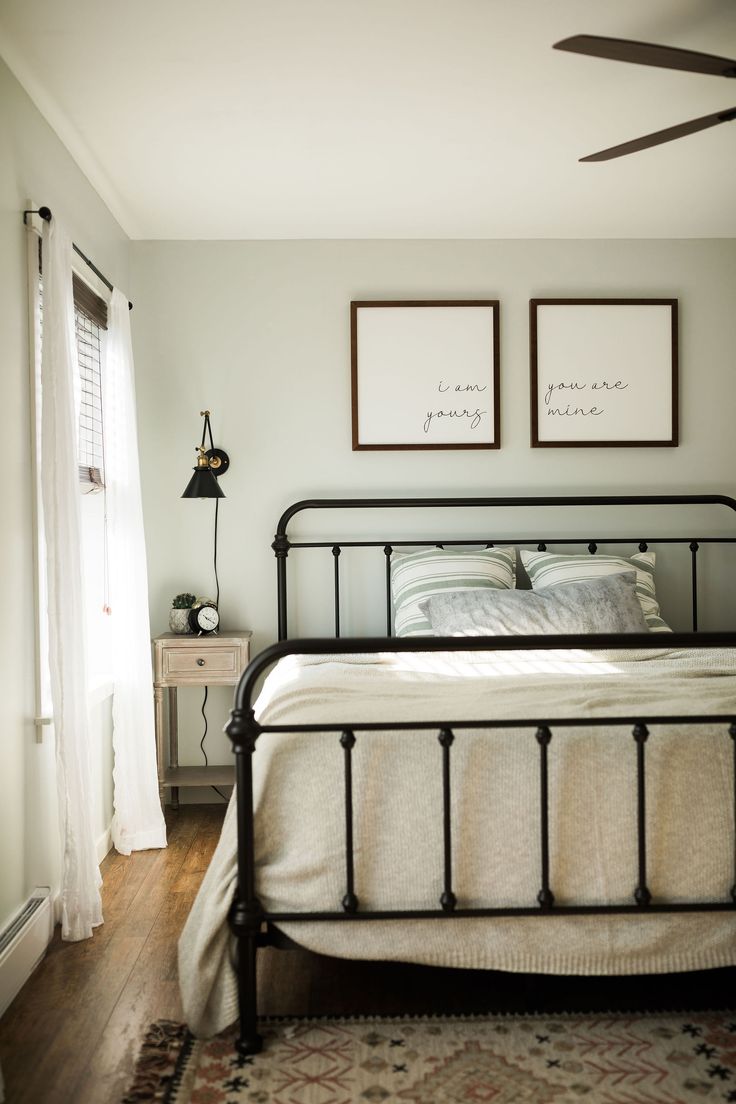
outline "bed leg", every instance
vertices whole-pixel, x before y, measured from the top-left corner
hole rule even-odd
[[[251,1055],[261,1052],[263,1041],[257,1030],[257,965],[256,958],[258,943],[258,930],[253,928],[252,919],[239,910],[236,903],[232,919],[233,928],[238,929],[238,957],[237,966],[239,1009],[240,1016],[237,1048],[240,1054]]]
[[[250,1055],[258,1053],[262,1050],[263,1042],[261,1035],[257,1032],[257,994],[256,943],[255,938],[251,937],[244,941],[245,962],[240,975],[240,1027],[237,1045],[238,1050],[241,1054]]]

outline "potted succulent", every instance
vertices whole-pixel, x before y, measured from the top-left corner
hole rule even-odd
[[[172,632],[180,634],[191,634],[192,631],[189,624],[189,612],[195,603],[196,597],[193,593],[183,592],[174,597],[169,616],[169,627]]]

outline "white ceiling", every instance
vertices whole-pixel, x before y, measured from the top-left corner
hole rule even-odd
[[[553,42],[579,32],[651,41],[730,56],[736,56],[736,0],[209,0],[0,0],[0,52],[130,236],[145,239],[608,237],[736,236],[736,122],[617,160],[581,166],[578,157],[673,124],[736,105],[736,80],[648,68],[553,51]]]

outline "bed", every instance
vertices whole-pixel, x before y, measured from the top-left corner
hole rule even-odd
[[[236,758],[237,787],[220,840],[180,942],[180,976],[186,1019],[196,1034],[215,1034],[240,1015],[240,1047],[245,1054],[258,1051],[256,971],[258,947],[288,941],[337,957],[409,961],[460,967],[560,974],[650,974],[736,965],[734,834],[736,754],[736,634],[699,632],[699,549],[736,543],[731,513],[724,532],[657,537],[657,546],[684,545],[689,553],[690,633],[670,633],[649,609],[643,631],[518,635],[392,636],[401,615],[397,580],[402,566],[474,545],[499,563],[522,543],[528,546],[524,561],[536,589],[538,571],[585,561],[638,594],[653,542],[641,536],[605,537],[605,546],[580,535],[538,539],[503,537],[489,518],[497,508],[622,507],[672,507],[677,519],[686,506],[736,508],[735,500],[722,495],[468,499],[315,500],[295,504],[281,516],[276,535],[279,642],[255,657],[238,685],[228,731]],[[287,527],[303,510],[402,511],[430,508],[433,520],[444,510],[479,510],[484,526],[469,536],[292,540]],[[289,640],[287,559],[298,548],[324,549],[333,557],[335,638]],[[341,637],[341,555],[348,546],[375,550],[384,557],[387,637]],[[454,600],[460,588],[444,579],[421,615]],[[608,572],[605,559],[635,548],[619,572]]]

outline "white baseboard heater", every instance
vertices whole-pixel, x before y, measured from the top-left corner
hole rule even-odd
[[[50,892],[47,887],[39,887],[33,893],[0,933],[0,1017],[5,1012],[44,954],[53,933],[53,911],[51,907]]]

